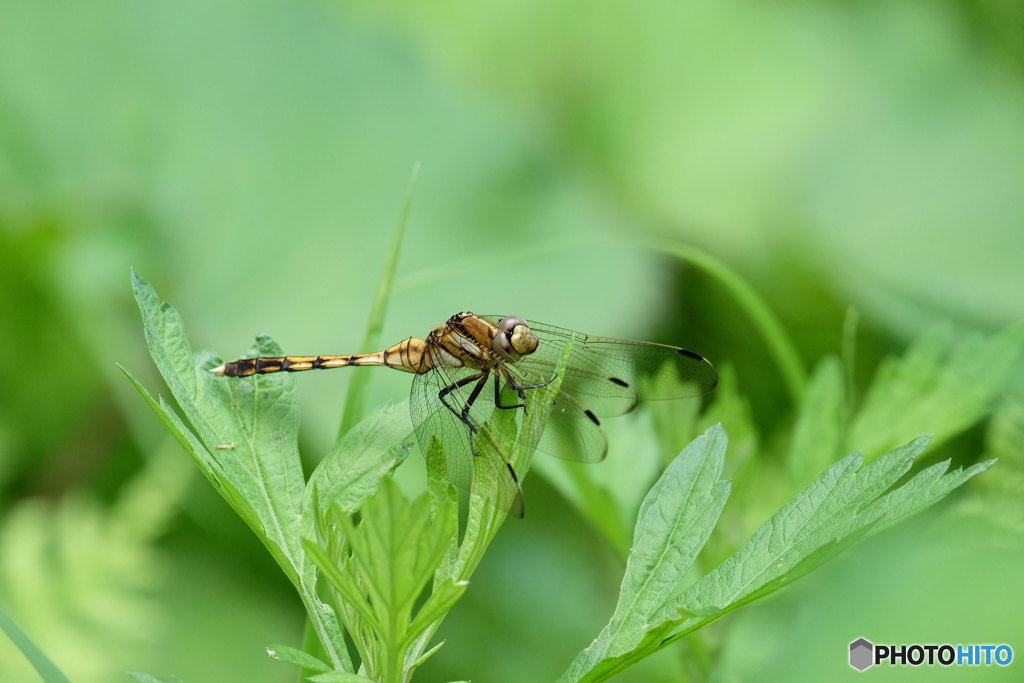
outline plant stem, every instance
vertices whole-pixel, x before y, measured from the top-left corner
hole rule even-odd
[[[726,287],[745,311],[761,335],[780,372],[792,401],[798,405],[806,384],[806,372],[795,346],[768,305],[742,277],[724,263],[703,250],[670,239],[654,238],[647,242],[651,248],[686,261],[702,269]]]
[[[379,345],[387,306],[394,280],[397,261],[411,205],[413,193],[419,170],[418,162],[414,167],[407,187],[405,199],[396,225],[387,263],[382,274],[371,312],[366,333],[359,352],[371,352],[376,350]],[[369,382],[369,373],[355,373],[350,381],[338,434],[339,440],[353,426],[364,418],[367,393],[366,388]]]

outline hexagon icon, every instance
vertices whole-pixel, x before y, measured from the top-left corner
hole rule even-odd
[[[864,638],[859,638],[849,644],[849,665],[861,672],[862,671],[873,665],[873,644]]]

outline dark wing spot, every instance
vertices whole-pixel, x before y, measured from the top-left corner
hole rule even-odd
[[[615,377],[609,377],[608,379],[613,383],[619,386],[628,388],[629,384],[625,381],[619,378]]]
[[[705,360],[703,356],[689,350],[680,348],[678,351],[679,354],[686,356],[695,360],[701,361]]]
[[[524,518],[524,504],[522,498],[520,485],[518,476],[510,463],[506,462],[506,466],[516,485],[516,495],[510,506],[509,513],[517,518]]]
[[[593,414],[591,410],[587,409],[583,412],[595,425],[600,426],[600,423],[597,417]]]

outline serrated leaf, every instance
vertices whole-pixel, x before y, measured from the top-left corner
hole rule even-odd
[[[152,287],[133,271],[132,278],[149,352],[188,422],[187,427],[164,402],[156,403],[129,374],[131,381],[229,503],[258,536],[301,595],[316,632],[336,667],[352,668],[338,622],[315,595],[315,566],[307,560],[301,541],[302,519],[301,515],[305,481],[297,447],[298,409],[293,380],[287,374],[258,376],[241,380],[214,376],[206,371],[218,363],[213,354],[202,352],[193,355],[180,317],[172,306],[160,301]],[[260,355],[279,355],[280,350],[268,337],[260,336],[252,353]]]
[[[360,520],[357,524],[334,505],[326,524],[319,525],[321,543],[329,548],[329,553],[319,546],[307,541],[309,556],[317,563],[339,602],[341,612],[361,654],[369,676],[398,681],[402,671],[411,672],[404,662],[419,659],[418,651],[408,652],[414,644],[427,645],[421,636],[442,617],[461,595],[465,587],[452,581],[436,583],[415,618],[411,618],[416,604],[432,579],[458,530],[454,499],[436,506],[430,515],[431,498],[425,493],[410,504],[390,477],[383,477],[375,493],[365,499],[359,508]]]
[[[220,465],[210,452],[199,440],[195,433],[184,424],[173,409],[162,397],[156,401],[133,375],[123,367],[119,367],[140,394],[154,413],[178,442],[194,460],[204,475],[226,500],[258,534],[263,533],[258,518],[254,515],[244,499],[224,474]]]
[[[819,364],[811,378],[803,395],[786,462],[789,477],[793,492],[800,490],[841,456],[847,424],[843,367],[838,359],[830,356],[826,358]]]
[[[972,489],[973,493],[971,506],[987,511],[986,517],[1018,538],[1024,533],[1024,507],[1019,502],[1024,499],[1024,402],[1015,397],[1007,396],[996,410],[988,426],[985,437],[985,456],[992,458],[998,458],[1000,462],[1000,476],[982,478]]]
[[[719,384],[715,391],[714,400],[700,415],[699,422],[706,429],[717,422],[728,426],[729,441],[721,478],[731,480],[733,491],[757,492],[723,508],[714,532],[701,552],[701,564],[706,567],[714,566],[736,551],[756,528],[790,496],[779,482],[779,472],[775,461],[769,462],[758,449],[759,437],[753,423],[749,401],[740,394],[736,372],[731,365],[725,364],[719,368]],[[696,435],[689,435],[687,442]]]
[[[898,489],[887,491],[910,467],[929,442],[929,437],[921,437],[865,465],[858,454],[850,455],[831,467],[806,489],[767,521],[738,552],[681,595],[675,605],[680,610],[704,616],[689,619],[673,634],[672,639],[680,637],[702,622],[708,621],[792,582],[830,559],[853,543],[873,534],[927,507],[991,464],[986,463],[947,472],[948,462],[939,463],[923,470]]]
[[[598,667],[633,650],[644,642],[654,628],[662,628],[656,616],[680,584],[712,531],[729,493],[729,483],[719,480],[728,438],[719,425],[689,444],[663,473],[642,504],[634,533],[634,547],[628,559],[617,605],[611,620],[594,642],[577,656],[561,680],[582,680]]]
[[[451,523],[458,529],[459,501],[458,489],[433,468],[427,467],[427,487],[431,502],[430,514],[432,518],[437,518],[444,510],[452,517]],[[435,571],[434,580],[435,586],[448,580],[453,576],[452,572],[459,554],[459,541],[458,534],[453,534],[448,543],[441,561]],[[440,444],[435,442],[433,447],[440,448]]]
[[[906,472],[930,440],[923,436],[864,465],[859,454],[850,455],[833,465],[801,493],[777,512],[735,553],[693,585],[680,584],[649,621],[646,632],[631,651],[616,653],[609,650],[602,659],[582,653],[561,680],[604,680],[654,652],[736,608],[781,588],[826,562],[853,543],[875,533],[936,502],[971,477],[990,466],[991,461],[946,473],[948,462],[938,463],[920,472],[902,486],[890,491],[890,487]]]
[[[238,495],[226,498],[271,549],[282,568],[297,587],[301,571],[302,554],[299,538],[300,507],[305,483],[297,447],[298,411],[293,382],[287,377],[269,376],[241,382],[214,376],[204,371],[217,363],[211,354],[197,354],[194,361],[180,317],[172,306],[160,301],[152,287],[134,272],[133,283],[144,324],[145,335],[153,360],[204,447],[188,449],[209,479],[229,480]],[[261,337],[254,352],[263,355],[276,355],[280,350],[269,338]]]
[[[863,466],[860,454],[850,455],[830,467],[814,482],[770,518],[739,551],[666,606],[664,617],[671,618],[673,609],[683,609],[696,614],[712,612],[722,613],[748,601],[765,586],[791,571],[814,549],[841,539],[851,531],[855,520],[862,525],[874,523],[878,517],[869,512],[868,504],[880,495],[911,467],[914,458],[927,446],[928,438],[923,437]]]
[[[1009,376],[1009,369],[1024,349],[1024,324],[1009,327],[1000,334],[986,338],[979,335],[968,335],[956,343],[949,327],[936,328],[916,341],[902,358],[887,360],[880,368],[851,427],[847,444],[861,449],[869,457],[891,448],[913,434],[934,433],[937,442],[944,441],[972,425],[986,414]]]

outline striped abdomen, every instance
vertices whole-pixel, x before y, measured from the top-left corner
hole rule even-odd
[[[385,350],[373,353],[346,355],[293,356],[251,358],[226,363],[209,371],[219,376],[242,377],[279,372],[294,372],[318,369],[327,369],[350,366],[386,366],[407,372],[424,373],[432,368],[424,341],[414,338],[409,338]]]

